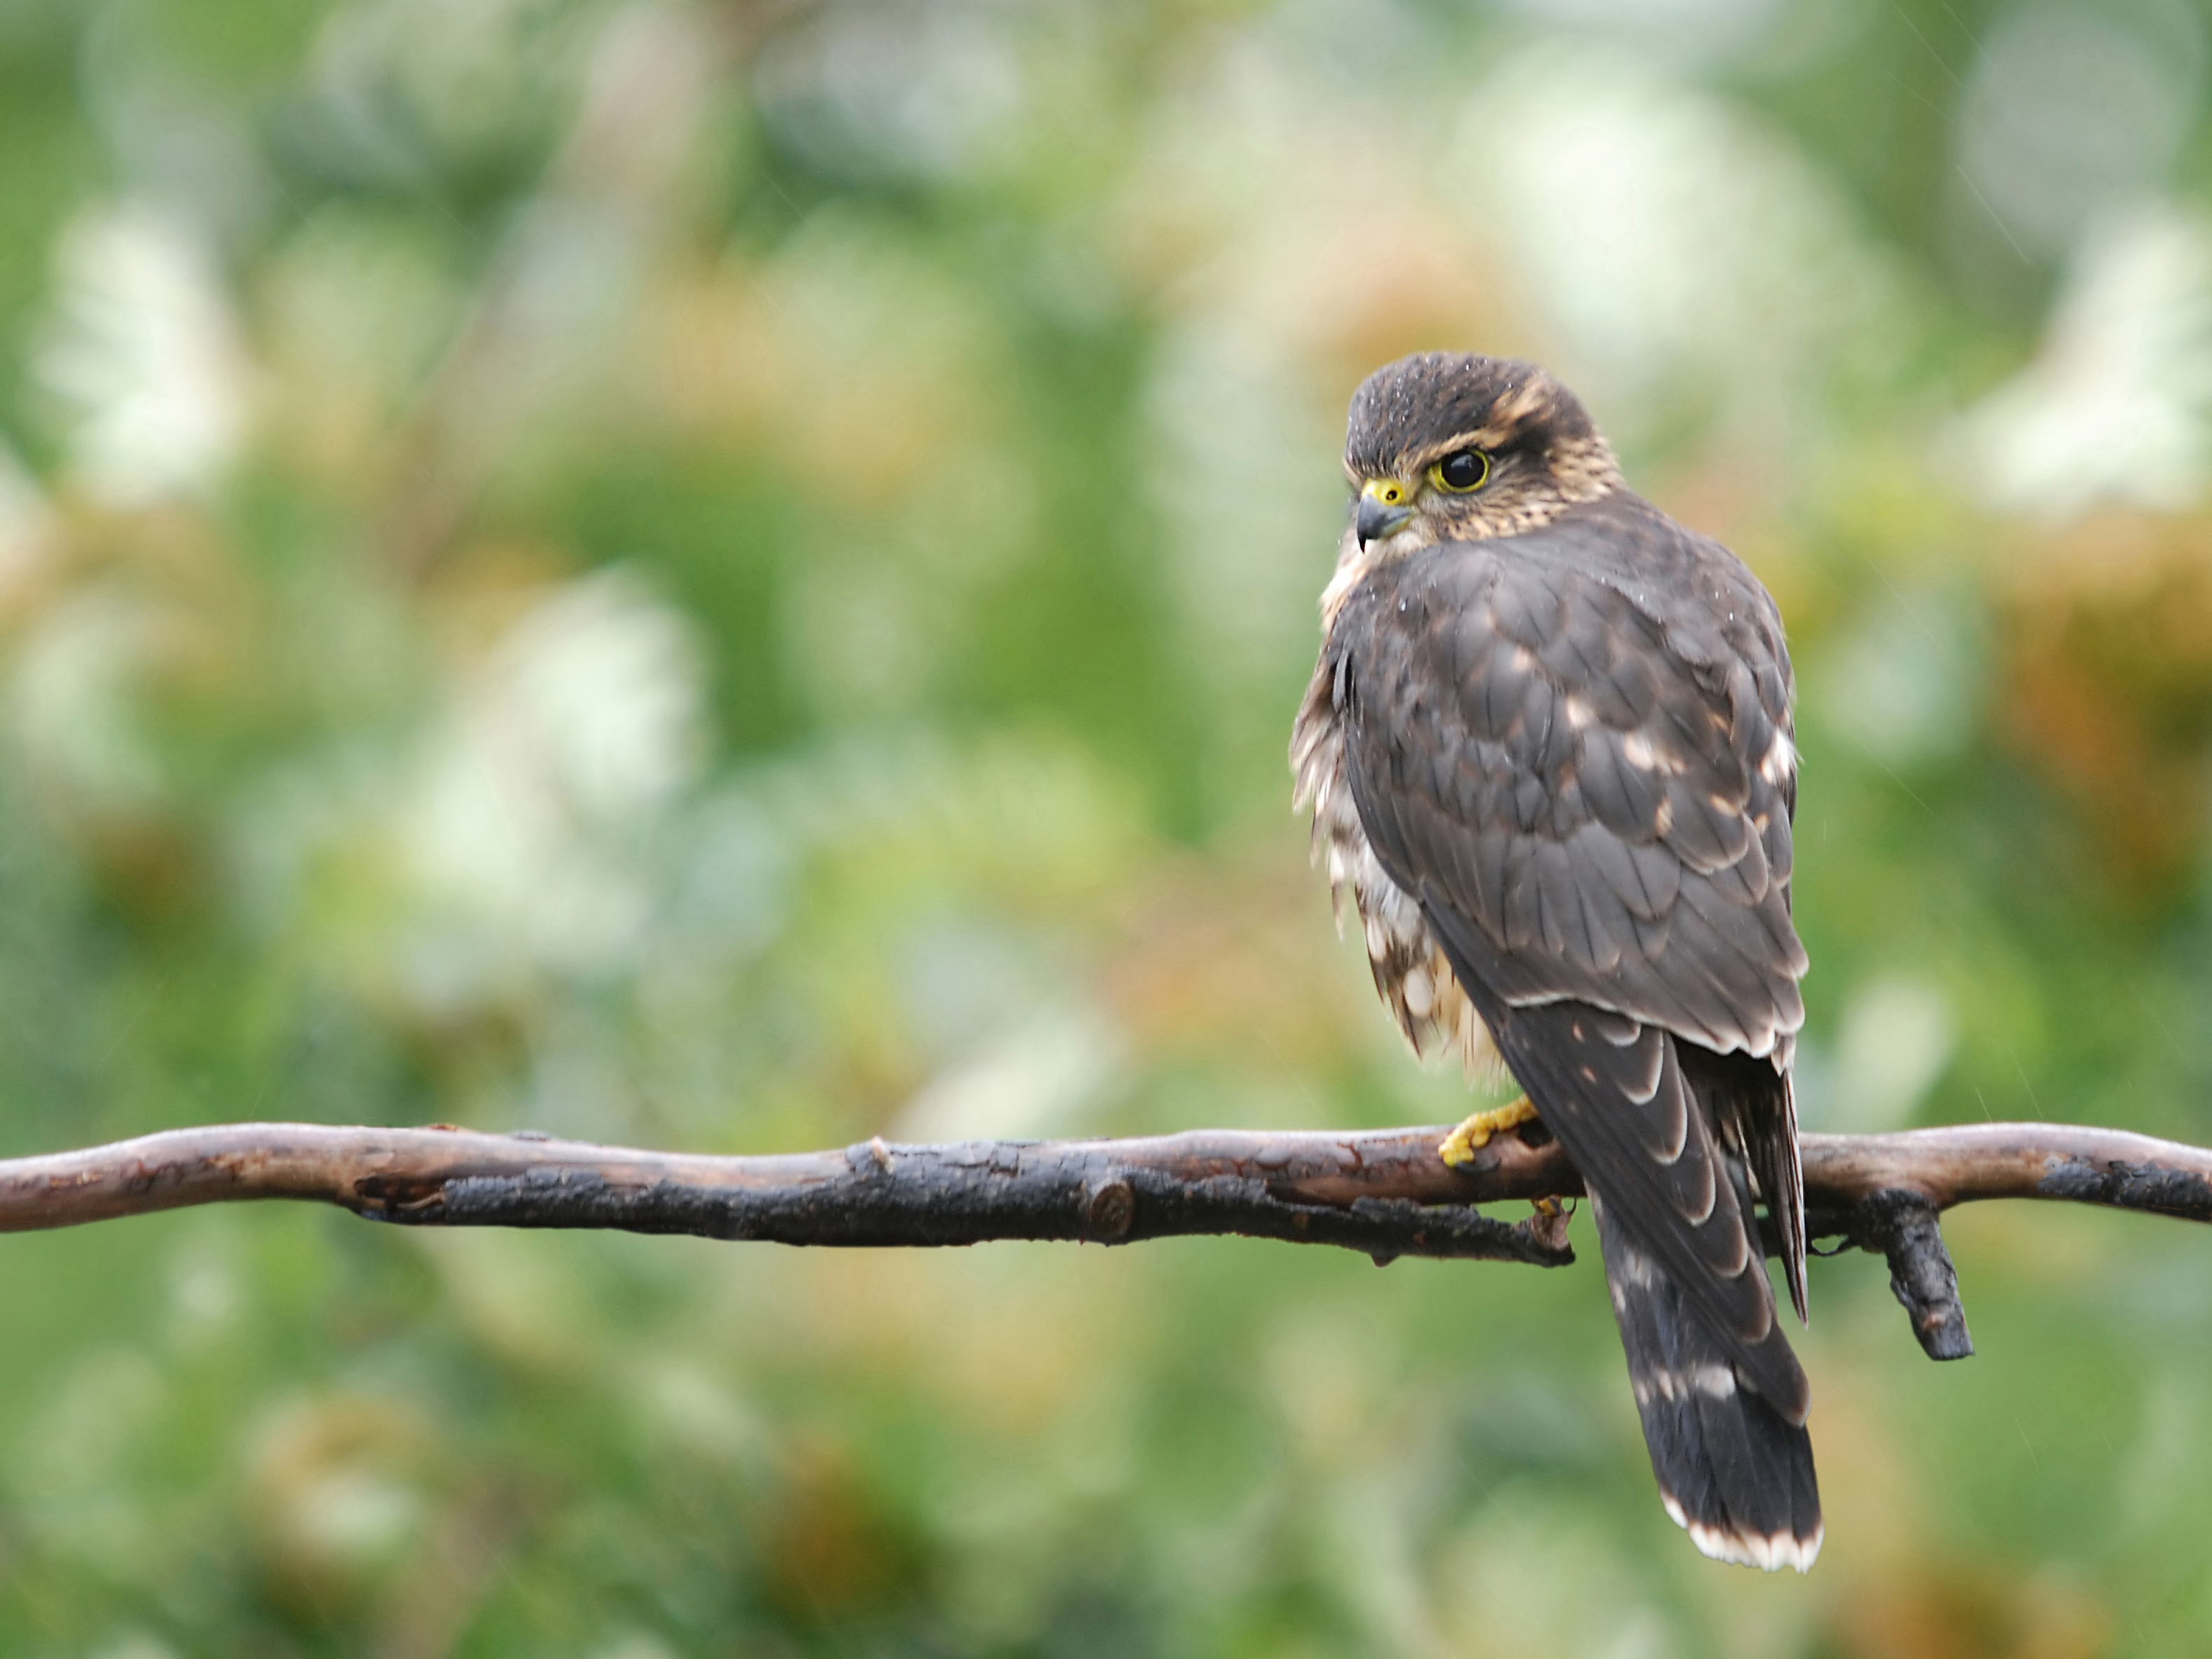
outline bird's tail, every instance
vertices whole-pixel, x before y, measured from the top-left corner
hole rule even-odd
[[[1678,1285],[1593,1192],[1591,1197],[1608,1285],[1652,1467],[1666,1510],[1706,1556],[1772,1571],[1786,1565],[1808,1571],[1821,1546],[1823,1528],[1809,1436],[1754,1390]]]

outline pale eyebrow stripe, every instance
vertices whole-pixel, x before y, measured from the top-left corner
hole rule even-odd
[[[1408,470],[1418,471],[1451,454],[1470,447],[1492,453],[1516,434],[1515,430],[1504,430],[1494,425],[1486,425],[1413,453]]]

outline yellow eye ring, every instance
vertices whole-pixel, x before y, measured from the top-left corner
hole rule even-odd
[[[1439,489],[1450,494],[1468,494],[1480,489],[1489,477],[1491,468],[1489,456],[1478,449],[1458,451],[1435,462],[1429,470],[1429,480]]]

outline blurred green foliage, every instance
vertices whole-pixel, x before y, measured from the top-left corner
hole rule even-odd
[[[1815,1125],[2055,1116],[2211,1139],[2212,167],[2205,15],[2183,1],[1743,0],[940,5],[8,0],[0,14],[0,1151],[19,1154],[204,1121],[456,1121],[712,1151],[930,1137],[1447,1121],[1463,1092],[1401,1054],[1307,864],[1282,756],[1342,508],[1334,456],[1345,397],[1376,362],[1438,344],[1539,355],[1583,392],[1646,492],[1744,553],[1790,617],[1803,690],[1798,910],[1814,959],[1802,1093]],[[2189,1656],[2212,1642],[2212,1257],[2189,1229],[2087,1212],[1964,1212],[1951,1229],[1980,1357],[1929,1367],[1867,1261],[1816,1265],[1808,1355],[1831,1531],[1809,1580],[1770,1581],[1698,1559],[1655,1504],[1596,1273],[1397,1264],[1236,1242],[838,1256],[619,1237],[411,1235],[277,1207],[170,1214],[0,1249],[0,1650],[34,1655],[1468,1655]]]

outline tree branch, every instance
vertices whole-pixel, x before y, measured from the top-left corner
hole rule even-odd
[[[835,1152],[750,1157],[684,1155],[451,1128],[395,1129],[254,1123],[171,1131],[82,1151],[0,1162],[0,1232],[50,1229],[198,1204],[276,1198],[330,1201],[370,1218],[413,1224],[605,1228],[819,1246],[944,1246],[1014,1238],[1122,1243],[1176,1235],[1237,1234],[1357,1249],[1384,1261],[1405,1255],[1561,1265],[1574,1259],[1556,1206],[1510,1223],[1480,1214],[1476,1204],[1572,1197],[1583,1191],[1578,1172],[1538,1125],[1498,1137],[1456,1170],[1436,1156],[1443,1127],[1339,1133],[1206,1131],[1125,1140],[892,1146],[878,1139]],[[1964,1358],[1972,1348],[1936,1216],[1956,1203],[1997,1198],[2056,1199],[2212,1222],[2212,1152],[2120,1131],[2022,1122],[1931,1128],[1882,1135],[1804,1135],[1802,1153],[1810,1233],[1887,1257],[1894,1290],[1931,1358]]]

